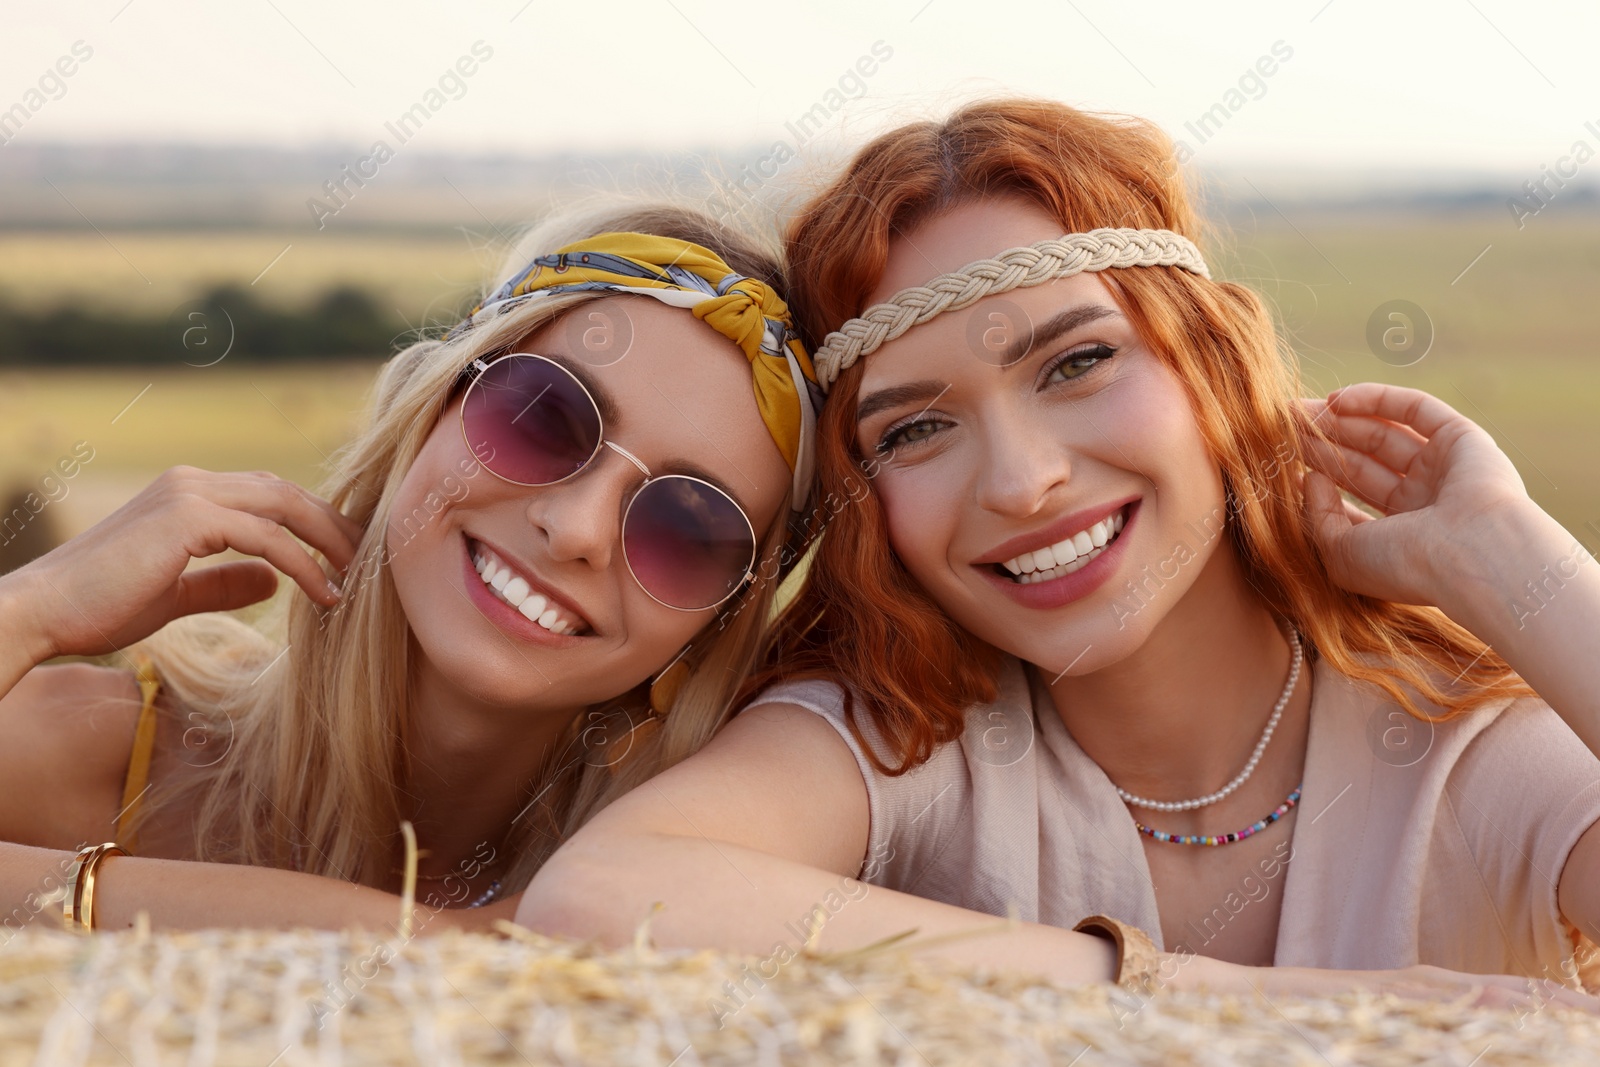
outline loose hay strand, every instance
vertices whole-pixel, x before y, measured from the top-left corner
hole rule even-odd
[[[632,942],[633,948],[636,955],[643,955],[653,951],[653,946],[648,933],[655,917],[667,907],[663,901],[654,901],[647,916],[636,926]]]
[[[858,948],[830,953],[810,953],[812,939],[808,938],[806,945],[808,954],[825,963],[838,964],[860,960],[880,954],[899,943],[902,951],[913,952],[936,945],[946,944],[973,938],[1014,931],[1020,923],[1013,906],[1007,917],[995,924],[986,924],[909,941],[904,940],[917,933],[920,928],[913,927]]]
[[[416,835],[412,822],[403,819],[400,824],[405,847],[405,856],[401,898],[401,909],[398,927],[400,941],[410,941],[413,936],[413,913],[415,909],[415,894],[419,861]]]

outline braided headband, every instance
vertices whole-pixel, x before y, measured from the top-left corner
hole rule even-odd
[[[803,510],[812,480],[816,415],[822,399],[811,361],[796,333],[786,302],[767,284],[736,273],[717,254],[700,245],[672,238],[616,231],[594,236],[537,257],[473,310],[446,338],[502,313],[530,298],[575,290],[641,294],[687,310],[738,345],[750,362],[755,396],[763,420],[794,475],[792,507]]]
[[[987,296],[1020,287],[1029,287],[1084,272],[1135,266],[1177,266],[1209,280],[1210,273],[1198,248],[1186,237],[1166,229],[1101,228],[1006,250],[995,258],[979,260],[924,284],[900,290],[890,300],[875,305],[829,334],[815,355],[817,378],[825,393],[841,372],[888,341],[946,311],[961,310]]]

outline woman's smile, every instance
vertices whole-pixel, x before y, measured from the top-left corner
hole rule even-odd
[[[570,600],[539,580],[530,568],[509,553],[499,550],[480,540],[467,536],[465,540],[468,554],[479,580],[476,587],[490,594],[498,603],[510,608],[548,634],[561,637],[582,636],[592,632],[592,626]],[[497,623],[504,613],[496,612],[490,618]],[[469,578],[467,587],[475,588]]]
[[[1067,516],[1039,532],[1014,538],[972,563],[991,585],[1023,607],[1046,609],[1058,607],[1089,595],[1113,577],[1124,553],[1125,532],[1134,524],[1140,501],[1136,500]],[[1086,526],[1085,514],[1100,515]]]

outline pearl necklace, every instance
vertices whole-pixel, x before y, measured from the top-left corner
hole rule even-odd
[[[1243,770],[1223,788],[1213,793],[1192,800],[1170,802],[1141,798],[1117,787],[1118,796],[1128,804],[1147,809],[1170,812],[1188,811],[1208,806],[1228,796],[1238,788],[1251,776],[1271,738],[1297,682],[1302,664],[1302,647],[1296,630],[1291,627],[1289,635],[1293,656],[1289,677],[1260,738]]]

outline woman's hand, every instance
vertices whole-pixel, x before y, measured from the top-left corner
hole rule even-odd
[[[1327,400],[1303,399],[1308,412],[1334,443],[1307,438],[1305,492],[1317,540],[1333,581],[1354,593],[1400,603],[1439,606],[1463,562],[1482,558],[1512,512],[1541,512],[1528,496],[1516,468],[1487,432],[1434,396],[1416,389],[1362,382],[1330,393]],[[1375,518],[1342,498],[1335,487],[1346,489],[1383,514]]]
[[[144,638],[179,616],[243,607],[270,597],[277,587],[275,569],[289,576],[317,603],[331,607],[341,595],[296,537],[319,551],[343,574],[363,533],[361,526],[301,487],[266,472],[217,473],[179,465],[166,471],[141,493],[92,528],[5,578],[6,584],[27,594],[11,602],[23,617],[9,622],[10,633],[22,625],[34,630],[45,656],[105,654]],[[228,549],[262,558],[185,571],[191,559],[214,555]]]
[[[1197,956],[1178,957],[1171,988],[1224,993],[1255,993],[1269,1000],[1275,996],[1332,997],[1359,991],[1393,995],[1407,1000],[1450,1001],[1470,997],[1472,1006],[1534,1012],[1551,1003],[1600,1015],[1600,1000],[1553,981],[1506,975],[1469,974],[1423,964],[1394,970],[1338,970],[1297,967],[1248,967]]]

